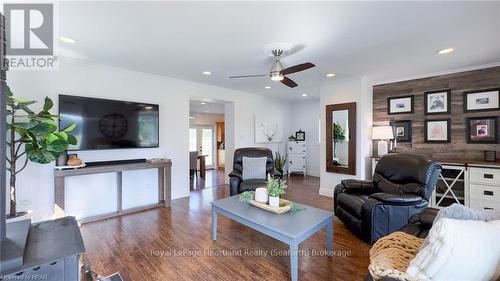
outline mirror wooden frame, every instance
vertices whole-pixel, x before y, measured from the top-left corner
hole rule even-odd
[[[357,143],[356,134],[356,102],[348,103],[326,105],[326,171],[329,172],[353,175],[357,174],[356,173],[356,141]],[[333,136],[332,132],[333,122],[333,111],[346,110],[348,111],[349,138],[348,151],[349,154],[348,159],[349,162],[348,167],[342,167],[334,165],[333,158]]]

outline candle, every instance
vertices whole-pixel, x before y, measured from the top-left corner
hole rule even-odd
[[[261,188],[256,188],[255,193],[255,200],[258,202],[263,203],[267,203],[268,199],[268,197],[267,188],[263,187],[259,187]]]

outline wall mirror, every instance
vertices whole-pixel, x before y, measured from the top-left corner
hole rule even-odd
[[[346,174],[355,175],[356,171],[356,103],[345,103],[341,104],[326,105],[326,168],[327,172],[332,172]]]

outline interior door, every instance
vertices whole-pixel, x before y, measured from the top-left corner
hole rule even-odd
[[[215,136],[215,132],[214,127],[210,126],[192,126],[189,130],[189,145],[190,151],[198,151],[200,155],[205,155],[206,167],[208,169],[212,169],[215,165]]]

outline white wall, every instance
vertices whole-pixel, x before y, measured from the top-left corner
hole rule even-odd
[[[189,121],[190,125],[209,126],[215,126],[217,122],[224,122],[224,114],[203,113],[191,112],[189,117],[194,117],[194,119],[190,119]]]
[[[190,97],[207,97],[228,102],[225,114],[230,122],[226,122],[226,168],[230,169],[234,147],[254,146],[254,116],[256,112],[271,112],[285,121],[290,119],[290,102],[223,88],[155,75],[65,58],[61,58],[59,71],[29,71],[9,72],[7,81],[16,97],[41,101],[46,96],[53,98],[57,112],[58,94],[79,95],[91,97],[154,103],[160,104],[160,148],[93,151],[84,151],[77,153],[86,161],[98,161],[120,159],[164,157],[172,159],[172,199],[189,196],[189,163],[188,154],[189,102]],[[52,218],[54,205],[53,176],[53,164],[45,165],[29,163],[27,168],[18,177],[18,199],[22,209],[34,209],[34,221]],[[104,192],[106,185],[101,189],[103,183],[112,183],[114,175],[105,173],[101,178],[96,176],[89,178],[74,178],[72,187],[67,181],[69,191],[74,197],[67,200],[78,199],[79,205],[73,208],[72,213],[83,216],[107,209],[106,202],[112,202],[112,191]],[[137,201],[144,202],[156,188],[150,181],[141,181],[143,177],[156,178],[156,172],[152,171],[141,171],[141,177],[131,175],[126,178],[137,181],[126,185],[144,189],[144,195]],[[283,123],[284,131],[289,131],[289,125]],[[285,144],[279,144],[278,149],[283,150]],[[135,202],[126,202],[131,206]]]
[[[306,157],[307,175],[320,177],[320,148],[319,131],[320,109],[320,99],[314,100],[306,100],[296,101],[292,103],[292,111],[291,128],[290,132],[287,136],[296,134],[294,133],[300,129],[306,133],[307,149],[306,148],[307,153]]]
[[[371,176],[371,163],[370,159],[371,151],[371,138],[370,138],[372,122],[372,82],[368,79],[364,77],[350,77],[340,78],[341,77],[323,83],[320,87],[321,121],[321,135],[320,190],[320,194],[333,197],[333,188],[342,180],[351,178],[360,179],[369,179]],[[356,132],[357,136],[356,149],[356,175],[348,175],[326,172],[326,136],[325,107],[329,104],[346,103],[348,102],[356,102],[357,106],[357,124]]]

